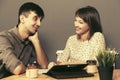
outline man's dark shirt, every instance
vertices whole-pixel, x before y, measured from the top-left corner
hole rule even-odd
[[[18,65],[22,62],[23,62],[23,63],[26,67],[28,63],[33,59],[35,59],[35,55],[36,56],[34,52],[35,52],[33,46],[31,42],[27,40],[22,40],[22,39],[19,34],[18,32],[18,28],[16,27],[15,27],[11,29],[10,30],[1,32],[0,35],[0,59],[2,62],[2,64],[0,66],[3,65],[5,65],[1,68],[0,73],[0,78],[6,77],[7,76],[11,74]]]

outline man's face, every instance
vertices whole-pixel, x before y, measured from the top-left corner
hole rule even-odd
[[[41,17],[38,16],[34,11],[30,11],[27,16],[24,16],[24,24],[23,24],[25,28],[30,34],[34,34],[38,29],[40,27],[41,21]]]

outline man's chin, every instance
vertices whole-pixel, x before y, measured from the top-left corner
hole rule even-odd
[[[30,36],[34,35],[36,32],[30,32]]]

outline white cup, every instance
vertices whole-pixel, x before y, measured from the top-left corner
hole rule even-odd
[[[87,72],[90,73],[96,73],[97,71],[97,66],[95,65],[88,65],[87,68]]]
[[[30,78],[34,78],[38,77],[38,69],[27,69],[26,72],[26,77]]]
[[[88,60],[86,61],[88,65],[87,68],[87,72],[90,73],[96,73],[97,71],[96,60]]]

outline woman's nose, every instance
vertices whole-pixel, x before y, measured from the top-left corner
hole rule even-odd
[[[78,26],[78,22],[75,21],[74,24],[75,27]]]

